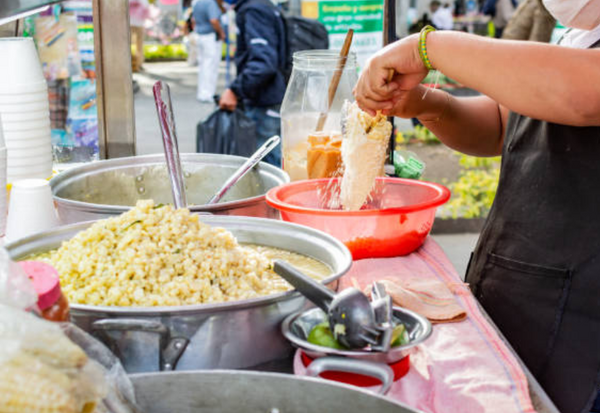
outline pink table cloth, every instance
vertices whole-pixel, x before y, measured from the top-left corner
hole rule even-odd
[[[535,412],[529,393],[527,379],[517,360],[482,314],[475,299],[459,277],[443,250],[430,237],[421,248],[408,256],[385,259],[367,259],[354,262],[351,270],[342,280],[341,289],[358,283],[362,289],[377,279],[390,279],[414,276],[433,277],[448,284],[455,293],[457,301],[469,314],[466,320],[458,323],[434,324],[432,337],[411,352],[411,367],[407,375],[393,384],[388,396],[416,409],[432,413],[469,413],[488,412],[492,413]],[[296,374],[305,374],[305,369],[297,352],[294,364]]]

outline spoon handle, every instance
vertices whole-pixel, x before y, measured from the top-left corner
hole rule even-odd
[[[287,281],[303,295],[328,314],[330,304],[334,297],[334,294],[326,287],[322,284],[304,274],[288,263],[280,260],[275,260],[273,270],[277,274]]]
[[[153,87],[153,91],[162,135],[167,167],[169,172],[174,202],[176,208],[187,208],[187,198],[185,188],[185,183],[180,159],[173,111],[170,90],[168,84],[158,80]]]
[[[280,143],[281,139],[279,136],[273,136],[266,141],[237,171],[229,178],[217,192],[207,203],[207,205],[218,203],[228,191],[256,165]]]

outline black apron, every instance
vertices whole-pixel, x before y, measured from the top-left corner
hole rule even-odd
[[[545,122],[510,113],[504,144],[499,185],[495,201],[470,262],[466,278],[478,300],[558,407],[562,413],[588,412],[599,388],[600,370],[600,127],[573,127]]]

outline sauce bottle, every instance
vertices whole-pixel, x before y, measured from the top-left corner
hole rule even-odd
[[[44,319],[57,322],[69,322],[69,305],[67,300],[61,290],[58,273],[51,265],[42,262],[34,261],[23,261],[19,263],[27,275],[33,283],[36,292],[38,296],[38,306]]]

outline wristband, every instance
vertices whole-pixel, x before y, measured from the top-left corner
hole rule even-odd
[[[428,34],[436,30],[433,26],[427,25],[420,31],[418,48],[419,50],[419,54],[424,65],[428,70],[435,70],[430,61],[427,51],[426,41]]]

